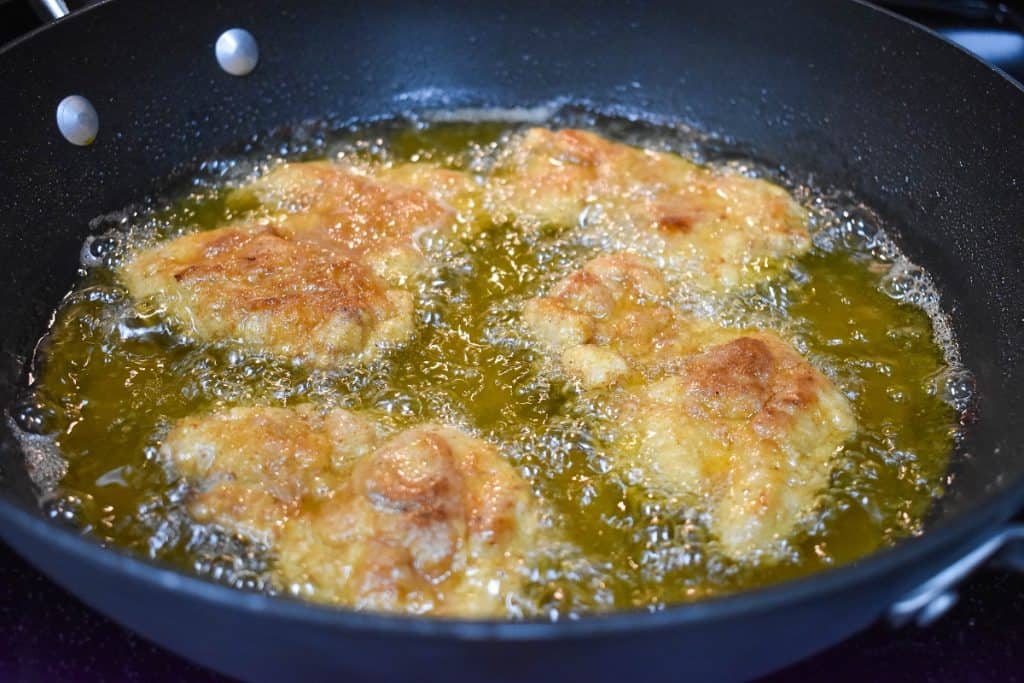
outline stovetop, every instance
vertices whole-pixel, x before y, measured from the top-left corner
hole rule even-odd
[[[984,571],[971,578],[962,588],[960,601],[947,615],[929,628],[906,627],[896,630],[882,623],[827,651],[770,677],[776,683],[821,680],[852,682],[902,680],[920,682],[975,681],[1024,681],[1024,575]],[[0,543],[0,681],[156,681],[161,680],[226,681],[223,677],[188,662],[114,624],[56,586]],[[881,3],[934,29],[1024,83],[1024,12],[1020,3],[1001,3],[984,0],[905,0]],[[40,24],[26,2],[0,0],[0,45]]]

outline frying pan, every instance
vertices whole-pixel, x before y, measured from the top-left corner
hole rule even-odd
[[[1024,93],[996,71],[930,33],[862,3],[812,0],[642,3],[380,2],[206,0],[174,3],[106,2],[58,21],[0,52],[0,166],[2,170],[0,341],[0,399],[8,410],[23,389],[33,347],[63,293],[72,285],[89,219],[161,191],[161,180],[260,130],[330,115],[346,120],[407,109],[535,105],[561,98],[602,109],[689,122],[817,184],[849,189],[887,218],[906,254],[934,275],[977,386],[973,418],[951,464],[949,492],[937,502],[923,534],[850,565],[762,590],[649,612],[624,612],[555,623],[416,619],[358,613],[236,591],[112,549],[43,517],[25,471],[24,456],[5,425],[0,436],[0,535],[26,558],[89,604],[160,644],[222,672],[254,680],[465,676],[480,680],[574,678],[592,679],[741,678],[764,673],[827,646],[883,616],[927,623],[951,603],[956,579],[993,554],[1021,563],[1005,546],[1023,535],[1005,522],[1024,502],[1024,166]],[[248,28],[260,46],[260,64],[248,77],[231,76],[217,65],[213,44],[222,31],[234,26]],[[55,106],[69,94],[85,95],[96,108],[100,132],[90,146],[69,145],[55,127]]]

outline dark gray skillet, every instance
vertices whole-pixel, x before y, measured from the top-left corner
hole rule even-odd
[[[324,115],[364,117],[411,108],[537,104],[561,97],[648,112],[729,134],[758,156],[828,185],[852,190],[897,227],[905,252],[935,275],[977,385],[976,415],[954,460],[950,492],[936,506],[927,533],[855,564],[773,588],[649,613],[627,612],[561,623],[440,621],[359,614],[242,593],[104,548],[43,518],[25,473],[23,456],[4,426],[0,459],[0,535],[29,560],[94,607],[170,649],[227,673],[251,679],[416,678],[624,680],[745,677],[770,670],[831,644],[887,613],[926,620],[942,611],[944,590],[970,566],[1019,532],[1002,526],[1024,499],[1024,92],[975,59],[923,30],[862,4],[814,0],[650,3],[484,2],[275,2],[211,1],[174,3],[110,2],[61,20],[0,52],[0,186],[3,190],[0,401],[10,408],[26,379],[27,361],[55,306],[73,281],[89,219],[150,195],[177,168],[259,131]],[[225,74],[214,59],[214,40],[233,25],[250,29],[262,49],[259,67],[246,78]],[[56,103],[73,92],[91,99],[101,124],[95,144],[79,148],[64,141],[55,124]],[[930,593],[913,592],[945,569]]]

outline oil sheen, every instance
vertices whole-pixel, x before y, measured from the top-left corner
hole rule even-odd
[[[455,245],[419,286],[417,333],[412,341],[368,366],[326,371],[182,338],[160,312],[130,301],[115,272],[129,246],[221,225],[255,210],[229,201],[229,190],[276,158],[359,157],[383,163],[422,159],[469,171],[485,170],[505,136],[522,124],[489,120],[485,123],[409,118],[283,134],[201,166],[182,195],[112,216],[112,229],[85,244],[80,281],[63,303],[36,357],[31,405],[36,428],[64,459],[63,477],[44,486],[44,504],[51,515],[70,521],[107,543],[175,564],[237,587],[274,593],[288,590],[275,580],[273,549],[191,521],[182,504],[184,486],[157,453],[162,439],[175,419],[235,405],[292,405],[308,401],[370,411],[397,428],[431,419],[455,424],[496,443],[532,485],[544,505],[548,539],[530,559],[529,579],[509,615],[515,617],[569,618],[597,610],[648,608],[751,589],[849,562],[920,531],[922,519],[942,485],[956,435],[962,370],[927,276],[902,258],[873,214],[842,193],[816,190],[751,161],[737,161],[687,129],[629,122],[575,111],[549,124],[587,126],[618,140],[682,153],[703,163],[726,164],[785,184],[810,211],[813,249],[768,282],[724,294],[689,293],[678,304],[730,326],[773,328],[827,374],[853,404],[859,428],[840,455],[814,515],[787,544],[784,556],[764,562],[731,560],[717,550],[696,512],[681,501],[643,490],[610,463],[605,443],[586,416],[587,404],[572,388],[546,372],[522,332],[521,304],[599,252],[600,245],[579,246],[557,226],[528,231],[508,225],[485,225],[475,238]]]

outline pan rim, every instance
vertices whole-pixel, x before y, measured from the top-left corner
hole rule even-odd
[[[497,641],[517,642],[557,638],[570,639],[652,631],[684,625],[735,618],[794,605],[801,601],[847,590],[852,586],[872,582],[896,570],[942,554],[951,561],[974,547],[1013,515],[1014,510],[1024,506],[1024,477],[1019,478],[996,496],[946,524],[877,551],[855,562],[770,586],[684,603],[670,604],[655,612],[639,608],[584,615],[577,619],[554,621],[539,619],[528,620],[443,618],[362,612],[339,606],[322,605],[283,595],[275,596],[246,592],[176,568],[159,560],[146,558],[117,547],[101,545],[97,539],[52,522],[0,497],[0,536],[7,537],[6,525],[17,525],[28,535],[44,539],[77,559],[106,570],[129,576],[155,590],[166,590],[222,608],[329,627],[388,635],[416,636],[428,639],[451,638],[463,641]]]

